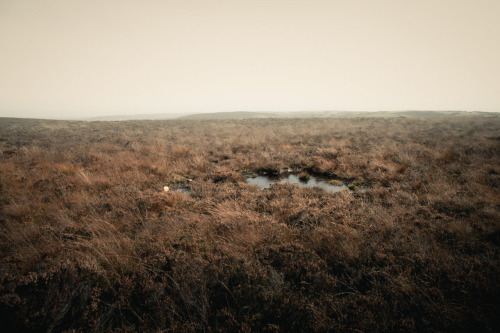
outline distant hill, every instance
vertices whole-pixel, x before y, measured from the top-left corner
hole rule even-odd
[[[190,119],[194,120],[211,119],[240,119],[263,118],[273,118],[277,117],[278,113],[270,112],[259,112],[241,111],[236,112],[226,112],[204,113],[186,115],[176,119],[186,119],[184,120]]]
[[[84,120],[95,121],[110,121],[133,120],[155,120],[172,119],[176,119],[180,117],[184,116],[189,113],[157,113],[155,114],[145,114],[123,115],[119,115],[101,116],[97,117],[87,118]]]
[[[377,111],[373,112],[363,111],[306,111],[284,112],[252,112],[242,111],[240,112],[226,112],[204,113],[187,115],[177,118],[185,120],[221,119],[244,119],[267,118],[342,118],[365,117],[445,117],[468,116],[476,116],[480,115],[487,116],[500,116],[500,113],[472,111]]]
[[[114,121],[137,120],[166,120],[170,119],[189,120],[211,120],[270,118],[280,118],[284,119],[293,118],[342,118],[365,117],[438,117],[473,116],[500,116],[500,113],[492,112],[468,111],[370,111],[300,111],[278,112],[261,112],[239,111],[233,112],[194,113],[169,113],[147,114],[120,115],[102,116],[83,119],[90,121]]]

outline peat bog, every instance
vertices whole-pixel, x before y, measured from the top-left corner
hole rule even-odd
[[[468,117],[307,119],[199,120],[99,122],[0,119],[0,318],[6,331],[208,331],[312,331],[391,331],[456,331],[494,332],[500,327],[499,253],[500,235],[500,116],[489,115]],[[303,187],[278,181],[264,191],[246,181],[253,174],[271,176],[289,168],[302,185],[317,179],[338,186],[348,186],[349,190],[328,192],[316,187]]]

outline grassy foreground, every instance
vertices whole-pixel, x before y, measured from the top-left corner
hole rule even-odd
[[[483,117],[272,120],[79,122],[36,120],[0,119],[0,320],[7,331],[319,331],[457,331],[493,332],[500,327],[499,241],[500,237],[500,117]],[[264,172],[277,173],[287,168],[351,182],[355,191],[331,193],[279,183],[264,191],[246,183],[243,174]]]

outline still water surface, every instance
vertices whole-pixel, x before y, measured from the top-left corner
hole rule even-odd
[[[300,180],[298,176],[291,174],[280,178],[271,178],[266,176],[262,176],[252,177],[246,178],[247,183],[255,185],[261,189],[265,189],[270,188],[272,184],[280,182],[294,184],[300,187],[307,188],[315,187],[320,188],[327,192],[331,193],[341,191],[349,188],[344,184],[340,186],[330,184],[327,180],[321,180],[313,176],[310,176],[309,180],[305,181]]]

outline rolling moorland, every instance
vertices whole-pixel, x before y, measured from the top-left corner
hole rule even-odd
[[[494,332],[500,327],[500,248],[500,116],[489,116],[292,119],[186,120],[99,122],[14,119],[0,118],[0,319],[6,331],[172,331],[283,331],[346,332],[383,331],[457,331]],[[349,190],[329,193],[317,188],[303,188],[279,182],[264,190],[245,182],[247,175],[277,175],[291,169],[303,177],[318,176],[349,185]]]

